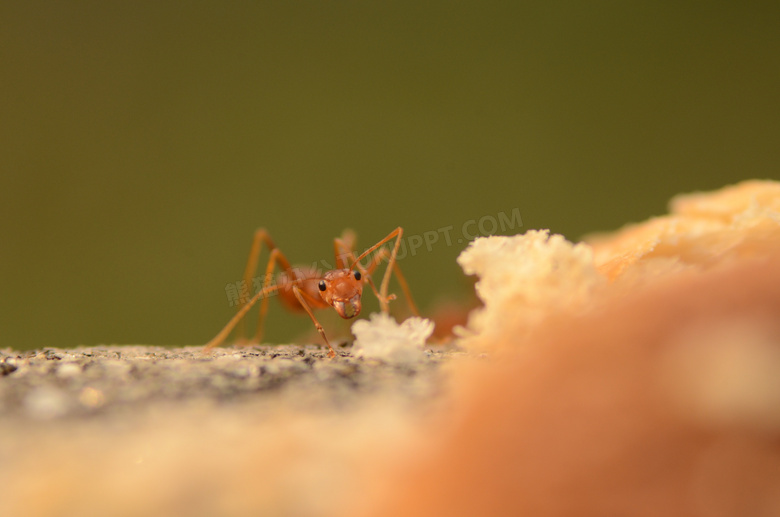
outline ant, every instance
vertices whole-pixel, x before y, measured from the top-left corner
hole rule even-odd
[[[261,342],[270,294],[277,292],[282,303],[292,311],[306,311],[329,349],[328,357],[333,358],[337,354],[329,342],[322,326],[314,316],[313,310],[331,307],[344,319],[354,318],[360,313],[362,305],[362,294],[364,283],[368,283],[379,301],[382,312],[389,313],[389,302],[396,297],[387,293],[391,272],[395,273],[410,309],[415,315],[420,316],[406,281],[397,263],[396,258],[404,229],[398,227],[384,238],[363,252],[356,258],[353,251],[355,234],[346,229],[341,238],[334,238],[335,268],[322,274],[312,267],[291,267],[287,259],[276,246],[267,231],[262,228],[255,232],[243,279],[248,286],[256,271],[262,243],[268,248],[270,253],[262,288],[250,300],[242,301],[238,311],[222,330],[205,346],[204,351],[219,346],[257,301],[261,300],[255,342]],[[380,249],[365,268],[360,261],[392,239],[396,239],[378,291],[370,275],[387,255],[387,248]],[[277,264],[284,272],[275,284],[270,284]],[[243,322],[240,335],[244,335]]]

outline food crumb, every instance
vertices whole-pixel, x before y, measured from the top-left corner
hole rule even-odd
[[[352,327],[352,331],[356,338],[353,349],[354,356],[381,360],[391,363],[415,363],[425,358],[424,347],[426,341],[431,335],[434,329],[434,323],[430,320],[419,317],[411,317],[399,324],[389,315],[382,313],[375,313],[370,315],[370,320],[358,320]]]

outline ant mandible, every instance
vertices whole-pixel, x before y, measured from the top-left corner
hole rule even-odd
[[[396,297],[387,293],[391,272],[395,273],[410,308],[415,315],[419,315],[404,277],[397,263],[396,259],[403,232],[399,226],[387,236],[363,252],[356,258],[353,251],[355,236],[351,231],[345,231],[340,238],[334,238],[335,268],[320,275],[316,269],[301,267],[293,268],[286,258],[276,246],[265,229],[258,229],[255,233],[243,279],[245,284],[249,285],[256,270],[262,245],[266,245],[270,253],[262,288],[251,298],[241,304],[238,311],[222,330],[203,349],[209,350],[220,345],[228,335],[257,301],[261,300],[255,342],[261,342],[270,294],[277,292],[282,303],[289,309],[295,311],[306,311],[329,349],[328,357],[333,358],[337,354],[329,342],[322,326],[314,316],[313,310],[331,307],[344,319],[354,318],[361,312],[363,284],[367,282],[379,301],[382,312],[389,313],[389,302]],[[385,247],[378,251],[366,268],[361,265],[361,260],[395,237],[395,241],[378,291],[370,275],[387,255]],[[274,285],[270,285],[276,264],[285,272]]]

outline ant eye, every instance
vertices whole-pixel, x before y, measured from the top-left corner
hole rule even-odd
[[[361,281],[361,273],[359,271],[355,271],[354,274],[354,278],[359,281],[360,279]]]
[[[318,285],[319,290],[321,291],[325,291],[327,287],[326,284],[327,283],[323,280],[321,280]]]

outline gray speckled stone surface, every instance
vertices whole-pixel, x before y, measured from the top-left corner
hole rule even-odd
[[[319,346],[290,346],[224,347],[203,355],[200,347],[105,346],[20,352],[4,349],[0,353],[0,515],[19,517],[182,515],[210,517],[216,515],[344,515],[345,505],[371,502],[365,472],[405,460],[427,442],[423,423],[447,413],[451,398],[450,374],[461,356],[467,362],[473,357],[453,349],[426,350],[423,360],[403,367],[350,356],[350,347],[338,347],[339,357],[330,360]]]
[[[200,347],[168,348],[144,346],[105,346],[69,349],[48,348],[26,352],[0,349],[0,418],[51,419],[88,416],[116,411],[133,411],[158,402],[179,402],[183,404],[206,400],[220,404],[231,404],[252,399],[276,399],[289,398],[292,405],[315,405],[318,409],[337,408],[363,397],[383,392],[419,401],[432,397],[437,390],[439,364],[457,352],[449,350],[426,351],[426,360],[413,365],[398,366],[350,357],[348,348],[342,347],[338,358],[330,360],[319,346],[282,345],[241,348],[220,348],[204,354]]]

